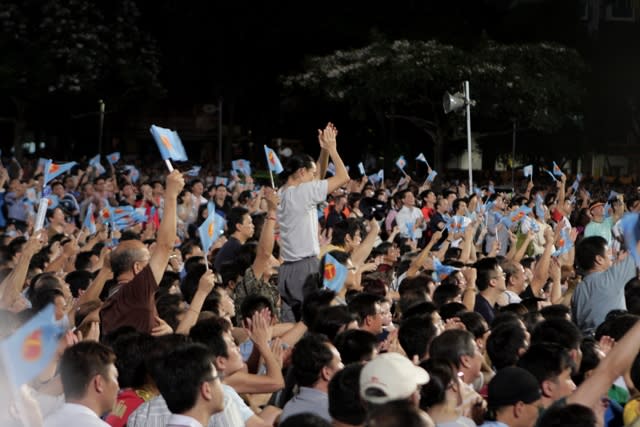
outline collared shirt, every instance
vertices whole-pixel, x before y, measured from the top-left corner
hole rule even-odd
[[[86,427],[111,427],[107,423],[100,419],[96,413],[86,406],[72,403],[65,403],[61,408],[44,419],[43,427],[67,427],[71,425],[74,425]]]
[[[307,387],[300,387],[298,394],[291,398],[285,405],[280,417],[280,422],[284,421],[287,417],[305,412],[309,412],[319,416],[329,422],[332,420],[328,409],[329,403],[327,394],[319,390]]]
[[[166,427],[203,427],[201,423],[195,419],[191,417],[183,415],[177,414],[171,414],[167,423]]]
[[[497,421],[486,421],[479,427],[509,427],[507,424]]]
[[[215,414],[209,418],[208,427],[243,427],[248,419],[254,415],[250,408],[246,405],[235,391],[228,385],[222,384],[224,395],[224,407],[223,411]],[[137,408],[129,417],[127,424],[128,427],[165,427],[172,415],[166,404],[164,398],[160,395],[151,400],[144,403]]]

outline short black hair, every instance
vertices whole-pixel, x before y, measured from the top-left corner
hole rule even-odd
[[[429,354],[430,346],[433,340],[437,335],[437,329],[430,318],[418,317],[411,317],[401,322],[398,332],[398,338],[401,346],[410,359],[415,355],[422,359]]]
[[[66,349],[61,358],[59,368],[64,392],[66,399],[79,399],[85,397],[88,387],[93,378],[97,375],[107,376],[109,366],[115,363],[116,357],[112,349],[102,344],[95,341],[83,341]]]
[[[333,358],[333,354],[328,346],[329,342],[327,337],[320,334],[310,333],[298,341],[294,347],[292,357],[292,372],[297,385],[301,387],[311,387],[319,380],[322,369],[330,363]]]
[[[490,284],[490,280],[493,279],[495,272],[499,265],[497,258],[493,257],[486,257],[476,262],[474,266],[477,271],[476,282],[476,286],[479,291],[483,291],[487,289]]]
[[[360,326],[368,316],[373,316],[376,314],[376,310],[375,305],[381,303],[384,299],[376,295],[364,293],[360,293],[352,298],[349,302],[348,305],[349,310],[357,316]]]
[[[332,378],[328,386],[329,406],[329,413],[333,419],[351,425],[362,425],[366,417],[366,409],[362,402],[359,392],[359,377],[364,365],[358,363],[345,366],[345,368],[337,372]]]
[[[523,349],[526,349],[526,336],[523,327],[517,323],[507,322],[509,323],[503,323],[492,329],[491,333],[487,340],[486,347],[487,353],[496,371],[509,366],[515,366],[520,356],[519,352]]]
[[[212,369],[214,358],[212,351],[202,344],[190,343],[177,347],[163,358],[156,361],[160,364],[158,371],[162,373],[156,379],[156,384],[170,411],[176,414],[182,414],[195,406],[198,398],[200,385],[204,382],[213,380]]]
[[[347,307],[343,305],[332,306],[324,307],[319,310],[314,322],[309,329],[312,332],[323,334],[327,336],[332,343],[340,331],[340,330],[345,328],[350,322],[357,321],[356,315],[349,311]]]
[[[556,343],[544,343],[532,344],[525,354],[518,360],[517,366],[525,369],[534,375],[541,386],[544,381],[552,379],[558,376],[568,368],[575,369],[574,364],[567,349]]]
[[[230,211],[226,216],[227,232],[227,236],[230,236],[237,231],[235,226],[238,224],[242,224],[244,216],[249,214],[249,212],[246,208],[237,206],[239,207],[233,207]]]
[[[568,320],[561,318],[551,318],[553,319],[546,320],[537,325],[531,335],[531,344],[546,342],[555,343],[562,346],[568,350],[579,349],[582,338],[582,333],[575,324]]]
[[[584,272],[586,272],[594,268],[597,256],[606,257],[606,252],[605,248],[608,242],[603,237],[597,236],[591,236],[582,239],[576,247],[575,254],[576,265]]]
[[[596,427],[598,422],[594,412],[591,408],[578,404],[570,404],[565,406],[553,406],[544,411],[537,425],[540,427],[554,427],[558,426],[569,427]]]
[[[339,353],[341,354],[342,362],[346,365],[350,363],[364,362],[370,360],[377,345],[377,337],[368,331],[357,329],[352,329],[341,332],[336,336],[334,342]]]

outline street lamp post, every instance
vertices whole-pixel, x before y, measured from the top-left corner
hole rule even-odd
[[[469,182],[469,191],[473,191],[473,176],[472,172],[473,168],[472,163],[472,149],[471,130],[470,109],[472,105],[475,105],[475,101],[471,100],[470,95],[469,81],[465,81],[463,84],[463,93],[457,92],[452,95],[445,91],[443,102],[443,107],[446,114],[453,112],[461,112],[465,109],[467,133],[468,168]]]

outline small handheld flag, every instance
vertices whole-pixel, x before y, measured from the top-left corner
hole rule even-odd
[[[403,172],[406,165],[406,161],[403,155],[401,155],[395,163],[398,168]]]
[[[346,267],[335,259],[333,256],[327,253],[324,260],[323,282],[323,286],[335,292],[339,292],[343,288],[347,275],[348,271]]]
[[[228,182],[228,178],[224,177],[216,176],[215,180],[215,184],[216,186],[220,184],[227,186]]]
[[[544,220],[544,202],[542,196],[538,193],[537,195],[536,193],[535,204],[535,213],[537,218],[543,220]]]
[[[331,162],[329,162],[327,168],[327,172],[331,174],[331,175],[335,175],[336,171],[335,164]]]
[[[453,266],[445,265],[436,257],[433,258],[434,274],[434,279],[439,282],[445,279],[450,275],[459,270]]]
[[[100,162],[100,153],[89,160],[89,165],[93,167],[96,171],[99,176],[107,171],[105,169]]]
[[[431,171],[427,177],[426,180],[427,183],[433,182],[438,173],[434,170],[431,170]]]
[[[270,175],[271,181],[271,185],[275,188],[273,177],[273,173],[279,174],[283,171],[283,167],[277,155],[274,150],[270,148],[266,145],[264,145],[264,148]]]
[[[582,174],[580,173],[578,173],[574,182],[573,183],[571,188],[573,189],[574,193],[578,192],[579,185],[582,179]]]
[[[563,176],[564,174],[561,170],[559,166],[557,165],[555,161],[553,161],[553,175],[558,176]]]
[[[362,162],[359,162],[357,166],[358,166],[359,171],[362,176],[365,176],[366,174],[364,166]]]
[[[54,305],[50,304],[23,325],[9,337],[0,342],[0,349],[6,373],[15,389],[38,376],[54,357],[58,346],[58,340],[63,331],[61,327],[55,324]]]
[[[554,182],[557,182],[557,179],[554,174],[550,171],[546,169],[543,169],[545,173],[546,173],[551,177]]]
[[[526,165],[528,166],[524,166],[523,171],[525,177],[530,177],[531,179],[533,172],[533,165]]]
[[[129,172],[129,177],[132,183],[136,183],[139,179],[140,175],[139,171],[135,166],[131,165],[126,165],[125,164],[124,169]]]
[[[247,176],[251,176],[251,168],[250,163],[248,160],[242,159],[232,160],[232,170],[240,172],[244,175]]]
[[[199,174],[202,167],[198,165],[194,165],[191,169],[189,169],[186,173],[188,176],[197,177]]]
[[[225,221],[222,217],[213,210],[208,212],[208,216],[207,218],[198,229],[199,236],[204,253],[207,254],[212,246],[219,237],[224,229]],[[207,270],[208,268],[208,262],[207,264]]]
[[[561,230],[560,235],[558,242],[558,249],[551,255],[556,257],[568,252],[572,248],[573,244],[570,237],[569,233],[566,227]]]
[[[159,149],[161,155],[171,173],[173,171],[173,167],[170,162],[170,159],[177,161],[187,161],[188,159],[183,145],[176,131],[174,131],[154,125],[152,125],[150,131]]]
[[[429,167],[429,164],[425,157],[423,153],[420,153],[416,158],[416,160],[420,161],[424,163]]]
[[[83,227],[85,227],[88,231],[90,235],[92,235],[96,233],[96,226],[95,219],[93,215],[94,206],[90,203],[88,206],[86,215],[83,223]]]
[[[77,164],[75,161],[59,164],[55,164],[52,160],[48,159],[45,163],[44,170],[44,181],[43,185],[47,185],[51,180],[67,172],[74,166]]]
[[[109,163],[113,165],[113,164],[117,163],[120,159],[120,152],[114,152],[112,153],[107,155],[107,159]]]
[[[265,145],[264,148],[268,166],[270,171],[279,174],[283,171],[283,167],[277,155],[274,150]]]

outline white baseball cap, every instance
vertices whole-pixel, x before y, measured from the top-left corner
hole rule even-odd
[[[411,396],[417,389],[418,385],[423,385],[429,382],[429,376],[427,372],[420,367],[414,365],[408,358],[397,353],[390,352],[379,355],[367,363],[362,370],[360,377],[360,394],[363,399],[371,403],[380,404],[395,400],[405,399]]]

